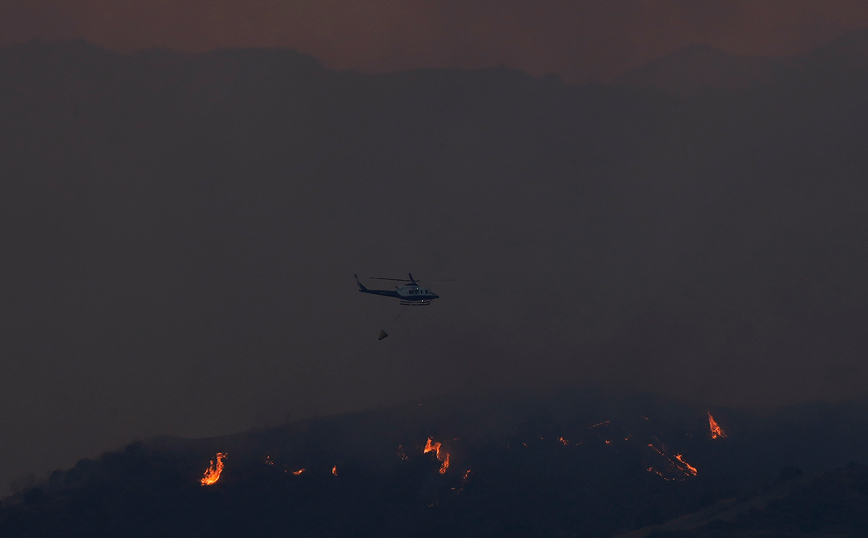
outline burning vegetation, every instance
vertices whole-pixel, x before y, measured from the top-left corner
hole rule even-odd
[[[631,427],[618,421],[605,420],[594,423],[575,424],[563,432],[549,430],[535,433],[529,431],[522,435],[501,440],[499,444],[509,450],[514,446],[533,451],[560,450],[569,461],[574,460],[578,466],[584,457],[598,457],[603,454],[616,454],[624,450],[637,450],[645,452],[643,465],[637,468],[638,472],[646,471],[656,475],[667,481],[684,481],[698,476],[698,469],[686,460],[683,453],[672,451],[643,425],[651,420],[642,414],[640,422]],[[266,467],[277,468],[284,473],[298,476],[304,473],[316,476],[322,474],[338,475],[337,466],[329,462],[327,466],[322,462],[311,467],[294,466],[284,463],[278,464],[269,454],[260,460]],[[429,436],[420,452],[425,455],[430,454],[440,463],[436,473],[445,476],[455,462],[449,446]],[[202,485],[211,485],[219,480],[227,453],[219,452],[201,480]],[[456,493],[463,492],[471,474],[470,468],[462,467],[460,475],[456,474],[453,478],[445,478],[443,484]],[[716,439],[726,435],[709,412],[708,417],[711,438]],[[397,456],[402,462],[411,460],[410,452],[405,448],[409,444],[399,444],[397,448]]]
[[[431,442],[434,440],[429,437],[423,450],[423,454],[426,454],[430,452],[434,452],[436,459],[440,461],[441,465],[439,471],[440,474],[445,474],[450,465],[450,453],[443,451],[441,456],[441,451],[442,443],[438,442]]]
[[[339,429],[314,428],[316,437],[311,440],[304,431],[265,436],[264,443],[252,436],[244,443],[228,440],[225,449],[234,451],[230,481],[220,475],[227,452],[216,453],[202,483],[208,485],[222,479],[216,488],[191,487],[189,482],[202,478],[200,464],[209,462],[195,451],[168,453],[138,446],[107,456],[102,462],[84,461],[68,472],[53,474],[51,482],[4,503],[0,512],[0,536],[55,536],[56,524],[49,525],[57,507],[67,502],[75,524],[88,531],[73,536],[130,535],[176,535],[179,529],[204,528],[208,535],[236,535],[289,536],[300,529],[316,529],[310,536],[391,536],[412,534],[421,538],[454,534],[464,536],[504,536],[520,525],[532,535],[551,535],[553,529],[572,536],[601,536],[658,525],[754,488],[756,471],[744,472],[745,464],[767,475],[769,457],[757,462],[710,438],[701,408],[693,419],[673,425],[655,417],[650,422],[639,416],[615,417],[607,424],[589,428],[598,417],[550,416],[524,419],[511,428],[476,436],[480,421],[442,433],[445,420],[436,424],[437,432],[431,439],[419,433],[430,427],[420,421],[396,433],[394,425],[383,420],[384,432],[354,427],[356,438]],[[94,506],[113,520],[110,530],[91,524],[93,511],[81,511],[81,507]],[[864,473],[851,466],[846,475],[864,485]],[[848,485],[848,502],[865,504]],[[140,521],[146,528],[129,528],[129,523]],[[553,504],[571,507],[568,511],[552,509]],[[790,509],[780,518],[793,518]],[[303,477],[293,474],[304,468]]]
[[[227,456],[227,453],[218,452],[216,455],[216,464],[214,459],[210,461],[210,465],[206,470],[203,477],[200,482],[202,486],[207,486],[212,485],[218,481],[220,477],[224,467],[223,459]]]
[[[652,442],[647,445],[664,460],[664,464],[656,467],[652,465],[646,468],[647,471],[656,474],[668,481],[673,480],[677,480],[681,481],[698,475],[698,469],[684,460],[682,454],[669,455],[665,446],[656,447]]]
[[[712,439],[725,438],[728,436],[726,434],[712,416],[710,412],[707,412],[708,416],[710,435]]]
[[[676,460],[684,466],[680,469],[687,469],[685,474],[689,475],[696,476],[698,473],[697,469],[685,461],[684,460],[681,454],[676,454],[675,457]]]

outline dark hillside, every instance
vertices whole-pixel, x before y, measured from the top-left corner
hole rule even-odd
[[[864,468],[856,465],[808,481],[795,479],[802,473],[834,468],[866,446],[865,436],[855,438],[825,421],[810,417],[798,423],[783,415],[761,418],[723,409],[715,412],[726,437],[712,438],[707,411],[698,407],[651,397],[625,398],[565,392],[542,397],[492,395],[424,402],[370,412],[303,421],[276,428],[216,438],[195,440],[165,437],[132,444],[93,460],[80,460],[72,469],[55,471],[48,480],[5,500],[0,515],[0,533],[4,536],[236,536],[253,532],[258,536],[441,535],[474,536],[601,536],[655,525],[738,498],[742,504],[766,497],[768,488],[788,487],[760,512],[744,510],[726,521],[727,528],[778,531],[794,525],[829,530],[829,517],[836,517],[835,529],[847,535],[861,524],[858,500],[850,494],[864,486]],[[864,409],[852,404],[824,410],[842,419],[849,431],[865,430]],[[217,452],[226,453],[218,480],[207,487],[198,483]],[[852,449],[832,454],[825,447],[850,439]],[[784,516],[791,508],[806,514],[798,522]],[[830,505],[816,504],[820,494]]]

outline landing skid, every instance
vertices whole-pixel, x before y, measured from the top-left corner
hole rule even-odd
[[[426,306],[431,304],[431,300],[426,300],[424,301],[402,301],[401,300],[400,305],[405,306]]]

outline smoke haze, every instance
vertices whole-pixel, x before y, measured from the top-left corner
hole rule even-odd
[[[546,0],[529,2],[525,0],[461,2],[449,0],[435,2],[378,0],[350,4],[334,0],[288,2],[280,0],[206,2],[202,0],[112,2],[108,0],[6,0],[0,8],[0,45],[33,39],[84,38],[111,49],[128,52],[155,46],[197,52],[234,47],[287,47],[315,56],[332,68],[381,73],[400,69],[457,67],[480,68],[504,65],[538,76],[554,73],[574,84],[594,80],[611,80],[627,70],[689,45],[704,44],[735,54],[780,56],[803,53],[845,33],[868,27],[868,6],[858,0],[790,0],[697,2],[680,0],[614,2]]]
[[[741,79],[736,92],[710,89],[682,97],[634,86],[569,86],[556,77],[535,78],[503,67],[479,70],[425,70],[376,75],[332,71],[309,56],[286,50],[228,50],[198,55],[154,50],[124,56],[83,42],[33,42],[0,51],[2,202],[3,362],[0,376],[4,435],[19,441],[5,448],[2,476],[66,463],[153,433],[199,436],[216,435],[305,416],[325,414],[489,386],[602,386],[661,393],[731,405],[769,405],[860,396],[866,385],[866,173],[865,36],[855,33],[843,41],[776,67],[757,82]],[[442,296],[433,306],[404,312],[390,300],[358,294],[351,275],[401,277],[409,271]]]

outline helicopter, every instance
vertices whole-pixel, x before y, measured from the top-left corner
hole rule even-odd
[[[359,280],[358,275],[354,275],[358,284],[360,292],[390,297],[394,297],[401,300],[400,304],[406,306],[425,306],[430,305],[432,300],[439,298],[439,295],[427,289],[420,287],[417,281],[408,273],[409,279],[402,279],[378,277],[371,277],[372,279],[404,282],[408,283],[401,286],[396,286],[396,290],[379,290],[366,288]]]

